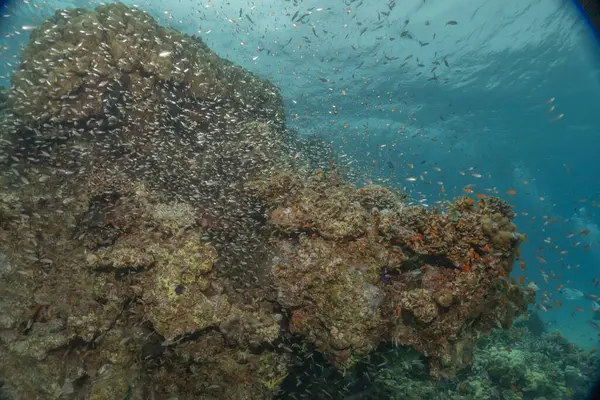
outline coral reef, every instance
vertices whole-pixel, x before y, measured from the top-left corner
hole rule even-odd
[[[512,328],[508,330],[492,329],[489,336],[484,334],[473,352],[473,363],[451,379],[441,381],[431,380],[424,355],[405,347],[381,347],[359,363],[353,371],[343,376],[335,375],[334,367],[326,364],[321,360],[311,358],[301,366],[302,374],[292,375],[285,381],[279,398],[301,398],[388,399],[392,398],[415,399],[437,398],[448,400],[487,399],[509,400],[572,399],[586,399],[590,388],[595,382],[600,371],[600,359],[594,354],[571,344],[558,332],[545,333],[540,336],[535,335],[525,328]],[[303,375],[307,370],[309,376]]]
[[[6,356],[0,364],[0,373],[14,398],[29,398],[31,393],[44,397],[88,393],[91,398],[124,398],[128,393],[135,398],[147,398],[150,394],[190,396],[207,391],[212,394],[207,398],[230,398],[267,397],[276,388],[268,383],[285,373],[286,355],[263,351],[263,346],[276,340],[279,334],[281,315],[259,304],[231,304],[213,266],[218,254],[213,247],[201,240],[197,221],[183,218],[188,210],[177,204],[155,203],[157,197],[138,185],[134,193],[120,193],[110,212],[110,226],[97,231],[90,223],[100,197],[94,195],[89,201],[88,210],[80,215],[79,223],[71,229],[80,239],[59,244],[51,234],[60,235],[59,221],[53,230],[51,221],[36,220],[11,222],[1,232],[10,265],[21,268],[4,272],[0,281],[4,295],[1,304],[3,312],[1,346]],[[23,230],[44,233],[36,238],[37,257],[25,254],[24,259],[19,259],[20,241]],[[181,373],[184,368],[193,368],[197,374],[220,378],[187,388],[188,376]],[[117,224],[123,231],[108,246],[103,239]],[[18,365],[27,365],[34,359],[40,369],[31,374],[24,374]],[[196,359],[198,352],[220,365],[217,369]],[[156,384],[147,388],[146,369],[151,369]],[[227,385],[213,387],[215,382],[222,382],[223,376],[232,381]],[[205,347],[195,341],[199,338],[212,344]],[[165,361],[177,368],[165,369]],[[45,382],[31,381],[44,376]],[[41,216],[48,216],[43,210],[39,210]],[[156,211],[170,209],[171,213]]]
[[[557,331],[535,335],[525,328],[514,328],[510,332],[495,330],[492,335],[481,340],[475,355],[475,362],[472,368],[479,376],[464,379],[459,387],[467,394],[476,395],[476,392],[484,393],[487,398],[515,398],[536,399],[543,398],[552,399],[585,398],[591,385],[595,382],[600,365],[597,355],[571,344]]]
[[[238,270],[232,275],[253,274],[252,263],[240,266],[237,260],[249,254],[256,254],[260,242],[255,233],[261,221],[260,207],[245,194],[244,181],[274,166],[290,164],[283,156],[285,132],[282,100],[278,90],[272,84],[218,56],[199,39],[158,25],[153,18],[141,10],[116,3],[100,6],[93,11],[82,9],[57,10],[54,16],[32,31],[30,43],[23,51],[21,63],[11,78],[12,86],[7,100],[12,115],[2,122],[1,136],[12,142],[14,151],[7,158],[7,167],[15,170],[6,184],[17,189],[25,182],[38,182],[66,197],[65,193],[77,193],[78,186],[113,180],[115,172],[125,175],[123,182],[142,180],[150,188],[171,197],[169,203],[193,201],[205,227],[211,229],[206,235],[219,239],[215,245],[223,264]],[[28,159],[35,169],[14,162],[13,158]]]
[[[116,127],[129,119],[151,125],[159,122],[165,113],[174,113],[177,109],[189,118],[187,122],[194,121],[200,127],[218,116],[202,112],[202,103],[217,98],[224,111],[234,111],[238,120],[245,113],[253,113],[256,120],[281,121],[283,109],[280,97],[270,84],[217,56],[198,37],[184,35],[172,29],[159,26],[151,16],[136,8],[129,8],[120,3],[97,7],[93,13],[85,9],[57,10],[54,16],[32,32],[31,41],[23,53],[20,67],[14,74],[11,82],[13,109],[24,123],[38,125],[48,122],[52,124],[86,122],[92,117],[96,126]],[[161,102],[171,89],[163,83],[168,83],[177,89],[182,104]],[[160,112],[153,115],[145,112],[145,108],[160,105]],[[155,92],[152,88],[161,86],[164,90]]]
[[[309,347],[336,371],[331,374],[350,373],[388,344],[402,345],[416,375],[450,379],[472,363],[477,338],[494,327],[508,328],[533,299],[535,293],[507,278],[524,237],[511,222],[514,212],[500,199],[457,199],[442,208],[428,209],[406,205],[406,195],[375,185],[360,188],[347,184],[335,165],[327,170],[309,171],[317,159],[297,154],[284,127],[282,99],[274,86],[216,56],[199,39],[160,26],[146,13],[117,3],[90,10],[61,10],[34,30],[15,73],[0,124],[0,350],[0,375],[8,398],[190,398],[271,399],[285,383],[297,357]],[[540,376],[523,377],[523,391],[548,393]],[[302,144],[309,152],[319,141]]]
[[[446,210],[426,210],[420,207],[408,207],[400,197],[380,187],[357,188],[339,182],[337,177],[320,172],[304,180],[283,172],[253,184],[256,193],[268,202],[268,224],[274,232],[269,243],[276,249],[273,272],[280,304],[292,310],[290,329],[309,338],[342,368],[349,367],[384,340],[410,346],[429,357],[432,376],[446,379],[471,362],[471,354],[478,335],[494,327],[510,327],[514,318],[524,311],[535,295],[532,289],[522,288],[507,278],[519,253],[518,245],[524,238],[494,201],[475,204],[464,198],[450,204]]]
[[[87,10],[57,10],[56,15],[35,29],[14,74],[0,125],[0,187],[0,312],[0,375],[8,398],[234,398],[270,398],[285,375],[289,356],[268,348],[279,337],[282,314],[259,279],[261,226],[260,204],[254,203],[244,188],[244,181],[282,162],[284,129],[282,100],[275,87],[212,53],[199,39],[160,26],[144,12],[118,3]]]

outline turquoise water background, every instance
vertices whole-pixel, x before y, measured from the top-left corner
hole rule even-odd
[[[558,285],[600,296],[593,282],[599,272],[600,142],[600,53],[597,39],[571,2],[554,0],[510,0],[502,2],[477,0],[398,1],[393,8],[390,1],[232,1],[179,1],[175,2],[155,1],[124,1],[149,11],[160,23],[200,37],[217,53],[277,84],[285,100],[288,124],[304,135],[318,134],[332,143],[348,166],[354,168],[356,183],[377,182],[406,189],[414,201],[433,206],[438,202],[465,194],[465,186],[475,193],[495,194],[511,202],[517,211],[516,225],[529,238],[522,246],[526,272],[517,264],[512,275],[539,285],[538,304],[547,290],[548,304],[554,308],[539,313],[550,329],[559,329],[572,341],[587,348],[597,348],[599,332],[588,323],[593,318],[592,303],[589,299],[567,300]],[[0,82],[8,87],[11,72],[19,65],[19,54],[28,41],[29,29],[53,14],[57,8],[98,6],[102,2],[21,0],[5,3],[0,16]]]

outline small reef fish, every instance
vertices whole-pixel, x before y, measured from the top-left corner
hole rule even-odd
[[[580,299],[584,297],[584,294],[580,290],[567,288],[563,288],[559,291],[566,297],[564,298],[571,300],[575,300]]]
[[[558,300],[554,300],[555,306],[558,308],[562,307],[562,303],[563,305],[562,301]]]
[[[519,263],[522,270],[524,271],[526,270],[526,266],[525,262],[521,260]]]
[[[543,264],[547,264],[547,262],[545,258],[541,256],[536,256],[536,260],[537,258],[539,262],[540,261]]]
[[[590,299],[597,302],[600,302],[600,296],[599,296],[592,294],[584,294],[583,296],[586,298]]]
[[[540,290],[539,286],[537,286],[536,282],[531,282],[526,286],[536,291],[539,291]]]

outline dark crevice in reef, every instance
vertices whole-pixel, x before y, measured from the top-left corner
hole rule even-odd
[[[100,274],[107,273],[113,273],[116,279],[122,279],[127,277],[127,276],[139,273],[144,272],[152,268],[153,264],[147,266],[129,267],[115,267],[112,265],[106,265],[92,269],[92,273]]]
[[[193,341],[198,339],[209,332],[217,332],[221,333],[218,327],[212,325],[202,329],[193,332],[187,333],[177,337],[170,341],[164,341],[163,346],[167,348],[173,348],[176,346],[186,342]]]
[[[426,264],[427,264],[444,268],[461,268],[443,254],[427,254],[417,253],[407,245],[403,243],[399,243],[398,241],[391,241],[390,243],[394,246],[401,248],[406,254],[409,259],[403,262],[400,268],[408,270],[414,269]]]
[[[439,254],[417,254],[416,257],[416,261],[421,265],[427,264],[444,268],[461,268],[458,266],[448,258],[446,256]]]

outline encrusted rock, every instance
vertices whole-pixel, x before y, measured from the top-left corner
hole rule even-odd
[[[443,289],[433,293],[433,298],[436,302],[438,304],[443,307],[449,307],[452,303],[454,299],[453,295],[451,290],[447,289]]]
[[[400,304],[402,308],[411,312],[420,323],[428,323],[438,316],[438,309],[430,294],[424,289],[414,289],[405,294],[400,301]]]

